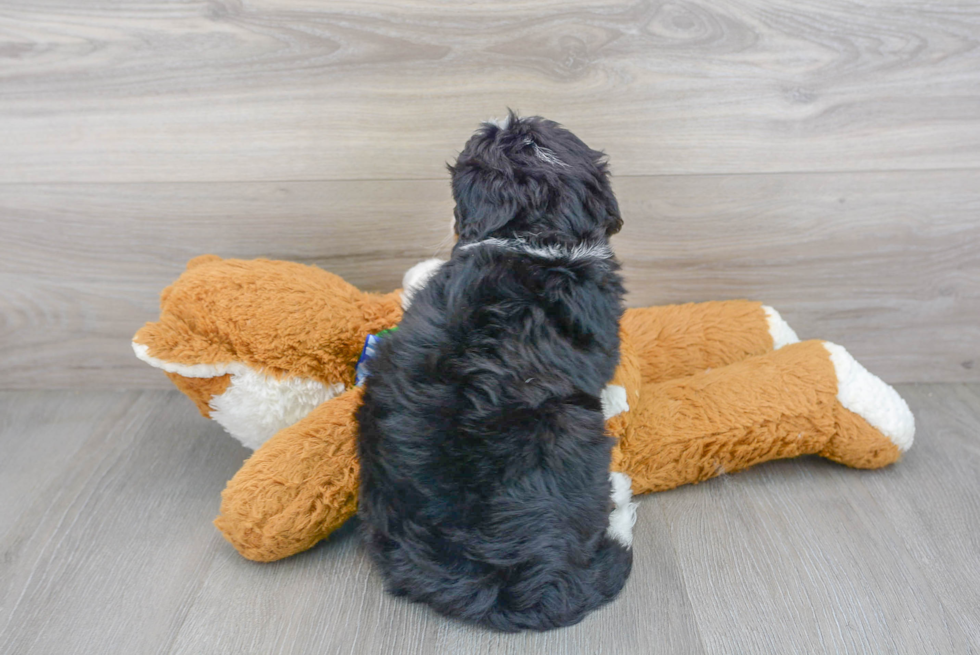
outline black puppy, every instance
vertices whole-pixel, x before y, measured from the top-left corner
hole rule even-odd
[[[539,118],[519,118],[512,113],[503,124],[485,124],[469,141],[451,169],[458,240],[451,257],[415,295],[397,331],[382,342],[358,412],[361,471],[360,514],[365,541],[391,592],[428,603],[440,613],[504,630],[547,629],[573,624],[620,592],[630,572],[633,513],[627,476],[609,473],[612,440],[605,432],[601,396],[618,362],[623,286],[607,240],[622,224],[603,156],[554,122]]]

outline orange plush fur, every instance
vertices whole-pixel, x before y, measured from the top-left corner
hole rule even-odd
[[[353,386],[355,365],[367,334],[395,326],[402,316],[400,293],[364,294],[337,276],[314,267],[269,260],[242,261],[206,256],[191,261],[183,275],[161,294],[161,319],[142,328],[133,339],[139,357],[166,371],[177,387],[195,402],[203,415],[218,419],[234,434],[249,419],[234,414],[252,398],[270,402],[268,414],[260,417],[269,438],[259,430],[250,438],[263,441],[225,488],[216,525],[242,556],[259,561],[274,561],[312,547],[356,513],[358,483],[354,415],[361,389]],[[606,423],[610,436],[617,439],[611,467],[632,477],[633,493],[667,490],[774,459],[815,453],[855,468],[876,468],[895,462],[911,444],[914,423],[906,405],[891,388],[865,371],[840,348],[820,341],[774,344],[771,315],[759,302],[725,301],[627,310],[621,324],[622,358],[611,385],[626,401]]]

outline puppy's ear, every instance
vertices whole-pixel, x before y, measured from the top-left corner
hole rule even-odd
[[[487,235],[503,228],[516,217],[523,203],[519,197],[521,191],[514,182],[501,173],[469,164],[449,168],[452,175],[452,190],[456,205],[456,230],[461,241],[481,240]]]
[[[617,200],[610,189],[605,201],[606,213],[606,218],[605,222],[606,228],[606,236],[609,237],[618,233],[621,229],[623,225],[623,220],[621,216]]]
[[[598,223],[605,233],[608,238],[621,230],[623,222],[617,200],[612,190],[607,170],[604,163],[600,163],[600,174],[596,191],[589,194],[585,203],[586,209]]]

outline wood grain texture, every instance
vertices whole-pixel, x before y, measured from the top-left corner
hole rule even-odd
[[[980,381],[980,185],[972,171],[616,178],[615,183],[626,225],[613,244],[624,265],[632,306],[748,297],[776,306],[803,338],[823,338],[843,344],[871,370],[889,381]],[[387,291],[399,285],[403,272],[420,259],[446,254],[452,204],[447,181],[371,181],[238,184],[0,185],[0,367],[0,388],[170,386],[165,376],[134,359],[128,342],[139,325],[158,316],[158,293],[179,275],[188,259],[206,252],[245,258],[265,256],[318,264],[366,290]]]
[[[157,319],[159,292],[179,276],[189,258],[208,252],[243,258],[270,257],[317,264],[364,288],[388,291],[400,285],[402,273],[422,258],[432,257],[450,242],[451,202],[446,182],[323,182],[270,184],[86,185],[0,185],[0,279],[0,388],[72,387],[89,383],[103,387],[169,386],[162,374],[136,362],[129,345],[133,334],[144,322]]]
[[[24,415],[34,415],[53,405],[62,417],[73,410],[73,424],[18,420],[0,423],[0,449],[32,441],[38,431],[61,435],[66,445],[82,443],[75,458],[60,465],[61,475],[36,494],[26,476],[3,484],[10,497],[30,506],[0,539],[0,558],[7,572],[0,587],[0,653],[59,653],[399,653],[651,653],[702,652],[692,613],[670,550],[665,522],[654,514],[637,533],[650,555],[636,564],[638,583],[631,601],[612,604],[573,628],[548,634],[496,635],[441,619],[425,607],[387,596],[349,525],[316,549],[277,563],[258,565],[238,556],[211,525],[223,483],[241,463],[244,451],[174,391],[85,393],[25,392],[0,394],[0,417],[18,406]]]
[[[151,393],[125,392],[1,395],[2,414],[21,406],[36,415],[55,405],[61,420],[55,424],[40,418],[16,432],[5,427],[0,439],[3,449],[45,433],[57,434],[65,448],[74,447],[76,452],[38,492],[18,485],[7,498],[23,508],[21,514],[0,539],[0,561],[5,572],[0,582],[0,653],[167,653],[222,539],[210,524],[225,477],[232,475],[247,452],[205,421],[174,392]],[[30,469],[42,473],[43,465]]]
[[[663,502],[699,626],[709,623],[714,629],[701,631],[709,653],[796,652],[802,653],[969,652],[980,644],[964,630],[964,624],[976,620],[975,593],[963,579],[951,595],[933,587],[933,575],[904,547],[909,535],[883,516],[891,501],[875,502],[864,487],[865,479],[902,495],[902,484],[895,476],[908,475],[905,462],[883,471],[861,472],[814,459],[805,465],[791,461],[774,463],[720,480],[710,491],[692,487],[668,492],[669,498],[655,498]],[[944,480],[955,489],[976,489],[976,461],[970,477]],[[956,569],[975,558],[975,548],[939,565]],[[907,460],[927,458],[931,449],[912,449]],[[924,530],[914,535],[931,541],[950,538],[940,533],[928,537]],[[969,539],[974,528],[963,526],[955,540]],[[921,484],[912,493],[924,494]]]
[[[0,388],[166,387],[165,379],[132,358],[127,341],[138,326],[156,316],[156,296],[197,253],[289,259],[320,264],[366,289],[390,290],[410,265],[443,250],[451,204],[443,163],[453,157],[479,120],[512,107],[557,118],[610,155],[627,222],[616,248],[626,267],[633,305],[740,297],[756,298],[778,307],[803,336],[838,341],[888,381],[977,381],[980,376],[980,10],[972,3],[870,2],[575,0],[505,3],[402,1],[229,0],[127,1],[8,0],[0,5],[0,378]]]
[[[312,0],[186,0],[164,4],[142,1],[6,0],[0,10],[0,182],[238,181],[436,178],[479,120],[502,113],[507,106],[556,118],[611,154],[617,174],[714,173],[924,169],[980,167],[980,10],[974,3],[901,2],[692,1],[684,2],[581,0],[506,3],[445,3],[437,0],[316,2]]]
[[[627,221],[614,246],[625,266],[630,304],[638,306],[681,302],[746,298],[759,300],[777,308],[803,339],[820,338],[843,344],[865,366],[888,381],[977,381],[980,363],[980,175],[971,171],[951,172],[736,176],[683,176],[663,178],[627,178],[616,181]]]
[[[201,591],[172,649],[174,654],[292,652],[365,653],[473,655],[479,653],[503,653],[521,655],[528,653],[703,653],[688,600],[667,543],[663,520],[655,515],[637,538],[651,537],[646,546],[658,550],[648,561],[638,562],[636,575],[642,580],[628,602],[615,603],[587,617],[581,624],[561,631],[542,634],[497,634],[446,620],[425,607],[384,594],[382,582],[356,538],[352,525],[315,550],[276,564],[255,566],[227,548],[217,557],[202,584]],[[238,616],[228,620],[229,599],[234,599]],[[243,625],[265,626],[257,630],[242,630]]]
[[[980,559],[980,494],[961,490],[961,481],[977,481],[980,476],[980,387],[961,385],[951,386],[918,385],[902,389],[916,414],[917,426],[923,436],[917,439],[915,457],[910,456],[895,472],[894,484],[877,476],[862,478],[861,482],[883,519],[891,523],[907,555],[920,569],[942,605],[940,614],[934,615],[947,623],[951,632],[962,631],[974,650],[955,648],[950,652],[980,652],[980,567],[975,565]],[[922,624],[928,617],[912,617],[915,623]]]
[[[90,653],[229,653],[516,654],[781,653],[980,652],[980,576],[975,565],[980,555],[980,389],[978,385],[924,384],[899,387],[918,418],[917,443],[901,463],[880,471],[853,471],[813,457],[770,463],[744,472],[640,499],[633,574],[619,599],[572,628],[541,634],[502,635],[464,626],[385,594],[350,524],[313,550],[277,563],[256,564],[240,558],[211,526],[220,490],[247,453],[175,392],[2,392],[0,400],[0,446],[23,471],[13,476],[5,461],[0,489],[21,511],[0,513],[0,651],[26,655]],[[22,445],[40,444],[33,454]]]
[[[81,398],[71,392],[44,397],[46,402],[2,402],[3,410],[0,414],[0,433],[6,437],[2,443],[3,456],[0,460],[0,498],[5,499],[0,505],[0,539],[22,520],[33,521],[37,515],[28,516],[37,497],[53,484],[57,484],[64,470],[79,456],[79,452],[97,432],[119,417],[132,402],[132,397],[115,394],[99,394],[86,397],[87,413],[80,414]]]

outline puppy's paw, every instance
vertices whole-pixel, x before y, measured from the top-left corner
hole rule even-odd
[[[407,310],[415,293],[425,286],[428,281],[445,262],[444,260],[434,258],[419,263],[415,265],[406,272],[403,278],[403,288],[401,296],[401,300],[403,310]]]
[[[607,535],[627,548],[631,548],[633,527],[636,521],[636,512],[637,504],[632,502],[631,481],[630,477],[624,473],[610,472],[611,494],[615,509],[610,513],[609,525],[607,529]]]

